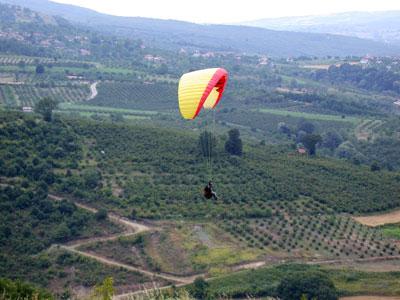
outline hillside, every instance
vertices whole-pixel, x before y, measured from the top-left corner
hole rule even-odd
[[[356,38],[324,34],[306,33],[298,33],[269,30],[243,26],[213,25],[205,25],[169,20],[162,20],[132,17],[119,17],[102,14],[86,9],[44,0],[31,0],[27,1],[13,0],[4,0],[3,2],[27,7],[46,14],[60,16],[76,24],[87,26],[102,33],[143,40],[148,45],[159,48],[177,51],[182,48],[191,51],[213,51],[267,54],[274,57],[298,56],[303,55],[324,56],[328,55],[337,56],[357,55],[361,56],[369,53],[377,55],[395,54],[398,49],[394,47],[390,47],[381,43]]]
[[[57,16],[54,17],[22,7],[0,3],[0,52],[8,54],[53,58],[47,62],[51,62],[60,58],[67,59],[80,59],[84,60],[89,58],[98,60],[117,59],[129,59],[133,62],[136,62],[138,57],[141,53],[140,48],[140,41],[132,39],[119,39],[113,36],[105,36],[81,26],[74,25],[65,19]]]
[[[302,262],[323,262],[327,260],[353,261],[394,259],[400,254],[400,250],[393,240],[384,236],[381,229],[370,228],[354,221],[349,214],[378,211],[398,207],[400,203],[399,173],[386,171],[372,172],[368,168],[326,158],[310,158],[295,154],[293,148],[281,146],[268,146],[246,142],[243,157],[230,156],[223,149],[224,136],[217,135],[218,146],[213,157],[213,179],[221,201],[203,200],[201,189],[210,174],[198,147],[198,134],[188,130],[178,130],[142,125],[119,124],[58,116],[49,124],[34,115],[24,115],[13,112],[0,112],[0,144],[1,164],[0,204],[6,215],[0,229],[0,247],[3,259],[0,268],[2,276],[27,280],[58,293],[67,292],[73,295],[82,285],[87,289],[100,282],[107,276],[114,276],[118,293],[136,290],[150,282],[149,274],[156,274],[157,283],[161,286],[169,282],[190,283],[197,274],[212,277],[239,270],[252,261],[261,266],[267,261],[277,262],[286,259]],[[133,224],[137,231],[124,231],[120,225]],[[31,275],[41,271],[40,277]]]
[[[396,49],[375,42],[333,35],[268,30],[243,26],[203,25],[172,21],[108,16],[82,8],[40,0],[4,0],[32,8],[0,3],[0,298],[13,299],[15,294],[40,299],[92,299],[94,291],[112,278],[116,299],[147,299],[135,293],[148,288],[159,287],[174,299],[187,290],[196,299],[233,298],[277,297],[279,285],[293,275],[317,279],[321,277],[335,284],[339,296],[361,295],[400,296],[400,218],[400,58],[395,56],[353,57],[352,53],[364,54],[371,49]],[[181,75],[192,70],[218,66],[229,71],[229,81],[223,99],[214,111],[202,110],[194,121],[184,120],[179,113],[177,97],[178,82]],[[203,194],[204,186],[211,179],[219,200],[207,200]],[[45,121],[36,108],[46,103],[55,105],[52,116]],[[228,137],[239,133],[243,154],[233,155],[230,150],[239,146]],[[204,277],[203,294],[198,291],[199,277]],[[330,48],[341,57],[329,56]],[[315,53],[324,57],[308,56]]]
[[[241,25],[253,26],[275,30],[280,30],[301,32],[326,33],[357,37],[359,38],[400,45],[400,11],[387,11],[383,12],[353,12],[316,16],[290,17],[270,19],[263,19],[245,22],[241,23]]]

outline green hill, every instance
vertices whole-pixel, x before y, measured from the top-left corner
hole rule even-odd
[[[50,15],[57,15],[77,24],[83,25],[104,33],[143,40],[146,44],[163,49],[177,50],[184,48],[190,50],[259,53],[277,57],[298,56],[303,55],[324,56],[329,55],[340,56],[374,54],[379,55],[395,54],[398,49],[376,42],[357,38],[326,34],[300,33],[268,30],[254,27],[221,25],[201,25],[192,23],[169,20],[163,20],[133,17],[119,17],[97,13],[91,10],[75,6],[56,3],[50,1],[34,0],[25,1],[15,0],[3,0],[2,2],[23,6]]]
[[[53,122],[46,123],[36,116],[10,112],[0,112],[0,201],[4,221],[0,227],[1,272],[3,276],[30,281],[60,293],[60,286],[75,290],[79,284],[91,287],[109,275],[113,276],[119,292],[128,283],[143,284],[150,282],[149,276],[132,271],[129,267],[142,269],[146,272],[172,273],[181,276],[203,272],[209,277],[234,270],[238,264],[259,259],[277,259],[281,257],[304,261],[311,259],[375,259],[400,255],[397,246],[378,229],[372,229],[355,222],[349,214],[378,211],[398,207],[400,203],[399,173],[385,171],[373,172],[368,168],[332,159],[301,156],[288,146],[267,146],[257,143],[245,142],[244,155],[240,157],[228,155],[222,147],[226,138],[217,130],[217,147],[213,155],[211,174],[199,149],[197,132],[142,125],[117,124],[56,116]],[[122,238],[124,232],[107,218],[107,212],[148,222],[157,229],[138,236]],[[116,233],[116,238],[87,242],[76,250],[124,263],[124,267],[118,268],[105,265],[96,259],[83,258],[70,247],[59,248],[51,245],[73,242],[83,238],[112,236]],[[219,197],[218,201],[205,200],[202,196],[202,187],[212,177]],[[80,208],[83,204],[102,210],[103,214],[94,214]],[[55,201],[49,194],[61,196],[70,201]],[[166,280],[159,280],[160,285],[166,284]]]
[[[276,30],[282,30],[321,33],[327,33],[351,36],[400,45],[400,39],[399,31],[400,27],[400,11],[396,11],[356,12],[348,12],[335,14],[315,16],[288,17],[269,19],[263,19],[240,23],[244,25],[254,26]]]

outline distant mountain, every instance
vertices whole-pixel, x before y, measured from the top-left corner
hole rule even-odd
[[[137,39],[141,39],[146,45],[169,50],[178,50],[182,48],[186,50],[215,51],[265,54],[276,57],[299,56],[303,55],[324,56],[328,55],[339,56],[374,54],[379,55],[392,55],[400,52],[400,48],[390,46],[377,42],[358,38],[316,33],[298,33],[282,31],[269,30],[247,26],[213,25],[203,25],[179,21],[154,19],[135,17],[120,17],[103,14],[88,9],[70,5],[61,4],[45,0],[0,0],[2,2],[23,6],[42,13],[60,16],[68,20],[72,23],[88,26],[103,33]]]
[[[0,53],[46,57],[78,59],[104,60],[115,59],[133,61],[142,61],[143,57],[146,53],[141,47],[141,41],[137,40],[101,35],[94,31],[81,26],[76,25],[61,17],[57,16],[53,17],[43,13],[33,11],[27,8],[0,3]]]
[[[301,32],[336,34],[350,36],[382,42],[400,45],[400,11],[387,11],[383,12],[352,12],[328,15],[296,17],[291,17],[264,19],[240,23],[240,25],[254,26],[264,28],[275,30],[283,30]]]

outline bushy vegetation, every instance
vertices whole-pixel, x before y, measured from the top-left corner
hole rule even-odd
[[[337,300],[338,298],[336,289],[332,281],[324,274],[320,272],[306,272],[302,273],[290,274],[283,279],[277,288],[277,293],[280,299],[284,300],[299,299],[316,299]]]
[[[64,201],[56,201],[50,199],[48,194],[53,184],[65,176],[64,172],[71,173],[77,165],[82,152],[76,134],[61,121],[57,119],[52,122],[45,122],[39,119],[23,116],[17,113],[2,113],[0,120],[0,174],[1,178],[0,191],[0,203],[2,214],[2,222],[0,226],[0,253],[1,258],[0,273],[4,276],[15,278],[29,279],[41,284],[46,281],[46,276],[36,276],[41,269],[50,267],[51,263],[32,257],[56,243],[64,243],[74,239],[118,232],[120,228],[103,219],[96,219],[94,215],[77,208],[74,204]]]
[[[13,281],[8,279],[0,278],[0,298],[3,300],[7,300],[22,299],[31,300],[35,299],[42,300],[49,300],[54,298],[50,293],[46,291],[33,286],[33,285],[19,281],[20,280]]]
[[[391,92],[400,93],[400,75],[389,70],[381,70],[371,67],[365,68],[359,65],[342,64],[338,67],[333,65],[327,70],[319,70],[314,72],[313,77],[317,80],[326,80],[338,84],[345,83],[353,85],[363,89],[384,92]]]
[[[117,209],[126,214],[126,207],[136,207],[139,217],[166,218],[175,216],[194,217],[215,216],[232,218],[248,216],[261,213],[264,207],[273,201],[293,201],[302,196],[308,196],[321,203],[326,204],[336,211],[365,212],[387,209],[398,205],[398,174],[383,171],[378,174],[364,167],[351,165],[335,160],[320,158],[312,159],[295,155],[294,150],[279,147],[245,146],[243,158],[231,157],[223,152],[223,144],[219,139],[216,153],[213,157],[213,177],[217,191],[224,201],[216,203],[203,200],[199,190],[208,180],[207,160],[200,154],[196,137],[191,134],[167,130],[103,123],[102,127],[97,126],[95,122],[71,122],[75,130],[80,133],[85,140],[90,141],[84,161],[91,164],[91,168],[96,167],[102,175],[104,185],[88,189],[80,176],[70,176],[57,187],[60,192],[74,194],[98,205],[103,204]],[[117,186],[122,191],[118,196],[112,192]],[[114,174],[120,174],[117,179]]]
[[[397,282],[400,276],[400,272],[372,272],[372,273],[357,271],[344,268],[342,269],[329,269],[316,266],[289,264],[279,266],[262,268],[260,269],[243,271],[228,275],[209,281],[208,294],[216,297],[220,296],[237,298],[251,296],[255,297],[270,296],[278,296],[277,289],[281,282],[286,278],[303,274],[303,277],[318,273],[332,281],[338,292],[338,295],[374,295],[379,290],[381,295],[395,296],[399,294],[397,287]],[[384,290],[381,286],[385,286]]]
[[[238,54],[233,51],[266,50],[265,45],[274,45],[273,52],[285,55],[298,51],[326,53],[320,44],[333,45],[332,37],[316,40],[307,34],[267,33],[260,29],[238,28],[247,41],[235,38],[231,27],[212,26],[212,45],[206,28],[195,25],[189,39],[178,40],[164,30],[172,30],[168,21],[148,21],[132,40],[131,27],[99,26],[95,31],[72,24],[62,18],[45,16],[19,7],[0,5],[0,106],[10,108],[42,104],[49,98],[56,102],[82,102],[90,96],[89,83],[98,82],[98,95],[84,106],[64,104],[61,109],[92,117],[95,121],[50,114],[48,109],[36,109],[46,121],[34,114],[24,115],[8,111],[0,113],[0,206],[2,221],[0,225],[0,274],[13,279],[25,279],[42,286],[53,286],[61,299],[73,296],[69,288],[79,286],[92,287],[111,275],[119,293],[122,286],[148,284],[148,279],[137,273],[109,267],[63,250],[54,245],[94,236],[113,234],[122,230],[108,220],[114,211],[128,218],[162,220],[159,232],[84,245],[80,249],[144,269],[181,274],[191,274],[198,271],[219,274],[236,269],[236,264],[269,255],[273,257],[344,260],[382,259],[399,255],[399,248],[391,239],[400,237],[397,224],[373,229],[358,224],[348,214],[368,213],[400,207],[399,121],[393,106],[400,92],[398,66],[388,58],[372,67],[343,64],[340,58],[320,60],[332,66],[325,71],[300,67],[306,63],[317,64],[320,58],[303,57],[290,60],[253,55]],[[262,296],[335,298],[334,284],[341,294],[374,291],[385,281],[384,293],[397,294],[398,273],[377,275],[351,271],[333,271],[312,266],[286,265],[279,267],[242,272],[207,282],[199,278],[189,289],[193,296],[199,298]],[[217,128],[211,133],[205,111],[193,122],[181,121],[177,107],[177,82],[183,72],[219,65],[230,72],[229,86],[215,115]],[[178,228],[194,221],[218,227],[221,234],[238,247],[209,247],[188,237],[192,233],[167,230],[167,222]],[[2,288],[10,295],[47,299],[47,293],[17,282],[0,279],[0,298]],[[214,201],[204,200],[201,190],[210,179],[220,199]],[[107,279],[97,289],[99,298],[110,299],[113,283]],[[57,196],[84,202],[99,209],[94,215]],[[347,55],[358,51],[359,41],[346,50],[329,47],[330,51]],[[302,45],[298,50],[282,44],[282,38]],[[383,49],[366,41],[361,49]],[[334,296],[321,295],[318,282]],[[178,251],[187,257],[176,263]],[[169,298],[180,298],[174,288]],[[310,155],[300,154],[304,146]],[[214,43],[218,35],[222,42]],[[284,294],[289,285],[295,286]]]
[[[51,202],[47,196],[49,190],[77,198],[99,208],[114,210],[127,217],[161,219],[176,218],[221,220],[221,226],[246,247],[290,253],[297,248],[314,253],[322,253],[329,257],[377,257],[394,255],[399,251],[374,231],[356,225],[351,219],[331,216],[340,212],[370,212],[399,206],[399,175],[394,172],[371,172],[369,168],[357,166],[331,159],[298,156],[292,148],[244,143],[243,156],[232,156],[225,152],[224,143],[228,137],[216,136],[217,145],[213,157],[213,180],[221,200],[216,202],[204,200],[200,190],[209,179],[206,160],[198,144],[198,133],[185,132],[137,125],[121,124],[55,117],[51,122],[45,122],[36,116],[1,112],[0,133],[2,137],[0,146],[2,186],[0,195],[6,223],[1,227],[3,261],[1,273],[16,278],[25,278],[45,285],[48,279],[42,277],[32,278],[29,274],[43,264],[47,269],[53,264],[52,260],[37,260],[29,256],[45,249],[53,243],[60,243],[98,233],[113,232],[117,229],[109,224],[104,210],[95,215],[85,213],[68,202]],[[302,129],[306,130],[310,126],[302,124]],[[147,266],[154,267],[149,259]],[[300,239],[307,235],[311,239]]]

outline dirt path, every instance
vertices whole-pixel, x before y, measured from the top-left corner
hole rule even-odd
[[[135,267],[122,263],[97,255],[78,250],[77,250],[75,246],[59,245],[60,248],[86,257],[91,258],[100,262],[107,265],[112,266],[123,268],[127,270],[141,273],[150,277],[156,277],[168,280],[168,281],[177,282],[183,284],[188,284],[193,282],[199,275],[191,276],[176,276],[159,272],[154,272]]]
[[[122,237],[127,237],[132,236],[138,234],[135,232],[124,232],[126,233],[121,233],[103,237],[96,237],[78,240],[76,240],[72,242],[65,245],[71,248],[77,249],[81,246],[94,243],[110,241],[116,240]]]
[[[235,271],[243,270],[254,269],[259,268],[265,266],[267,262],[265,261],[259,261],[255,262],[247,263],[237,265],[232,268],[234,272]]]
[[[59,248],[90,258],[107,265],[123,268],[130,271],[138,272],[153,278],[161,278],[175,283],[174,286],[180,286],[192,283],[198,276],[204,276],[207,274],[198,274],[191,276],[183,276],[175,275],[159,272],[155,272],[136,267],[113,260],[99,255],[78,250],[80,246],[96,242],[114,240],[126,236],[130,236],[149,231],[160,230],[160,228],[150,226],[130,220],[113,213],[107,213],[110,220],[122,226],[126,229],[124,232],[104,237],[97,237],[75,241],[72,243],[64,245],[54,245],[49,249]],[[326,265],[363,262],[371,262],[395,260],[400,260],[400,255],[396,256],[389,256],[358,259],[332,260],[321,260],[302,262],[311,265]],[[266,265],[268,261],[258,261],[254,262],[240,264],[232,267],[232,272],[249,269],[256,269]],[[116,300],[128,299],[133,296],[142,294],[146,291],[137,291],[133,292],[114,296]],[[74,202],[76,206],[96,214],[98,210],[94,208],[75,200],[69,200]],[[371,300],[375,299],[392,300],[400,300],[400,298],[384,298],[344,298],[344,300]],[[55,201],[60,201],[64,198],[56,195],[49,195],[49,198]],[[398,218],[397,222],[400,222],[400,211],[398,211]],[[160,289],[166,289],[173,286],[167,286]],[[213,278],[207,278],[208,281]],[[380,217],[385,216],[380,214]]]
[[[374,215],[368,216],[354,217],[354,220],[364,225],[371,226],[369,227],[374,227],[383,225],[388,224],[400,223],[400,210],[396,210],[385,214]]]
[[[153,230],[157,230],[157,228],[148,226],[143,224],[126,219],[113,213],[109,213],[108,218],[112,221],[125,227],[127,231],[117,234],[105,237],[97,237],[76,241],[68,245],[56,245],[51,247],[50,249],[59,248],[96,260],[107,265],[119,267],[144,274],[148,276],[162,278],[174,282],[184,284],[192,283],[196,277],[206,275],[204,274],[189,276],[176,276],[159,272],[154,272],[132,266],[106,258],[99,255],[78,250],[77,248],[83,245],[90,244],[95,242],[113,240],[126,236],[132,236],[144,232]],[[76,206],[96,214],[98,210],[80,202],[73,200]],[[50,194],[49,198],[55,201],[60,201],[65,199],[59,196]]]
[[[113,213],[108,213],[108,218],[112,221],[126,228],[129,232],[133,232],[136,234],[152,230],[155,230],[156,228],[151,227],[141,223],[135,222],[133,221],[117,215]],[[89,206],[80,202],[73,200],[74,204],[78,207],[86,210],[90,212],[95,213],[99,211],[95,208]],[[49,198],[56,201],[60,201],[65,199],[61,197],[56,195],[50,194],[49,193]],[[126,232],[125,232],[120,235],[126,234]]]
[[[306,262],[304,263],[311,265],[319,265],[340,264],[352,263],[375,262],[385,261],[396,260],[400,260],[400,255],[395,255],[391,256],[385,256],[373,257],[365,258],[351,259],[331,260],[320,260]]]
[[[90,96],[85,100],[89,101],[95,98],[98,94],[97,86],[99,82],[94,82],[94,83],[90,85]]]

